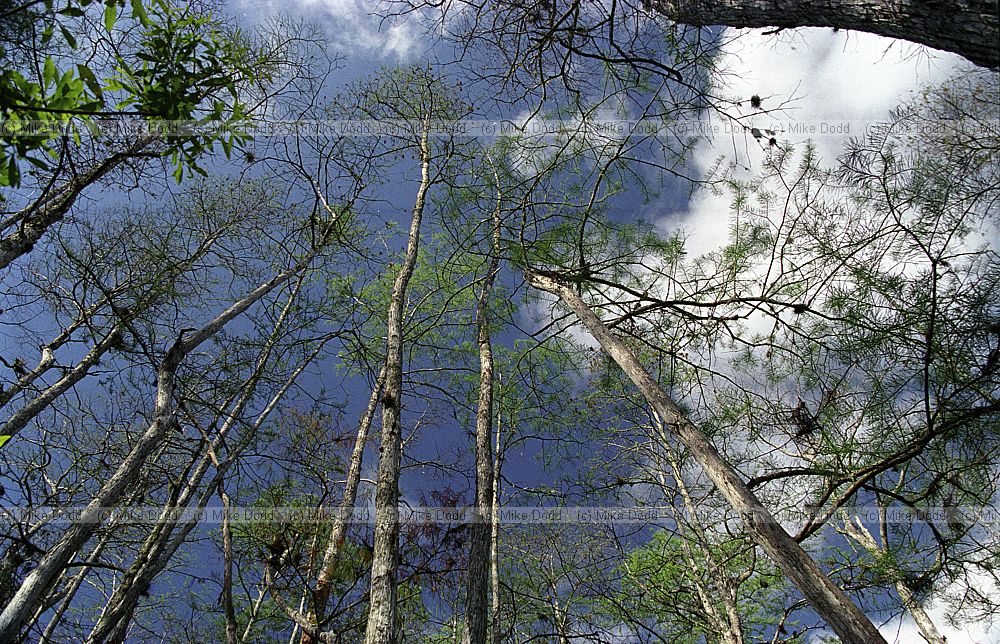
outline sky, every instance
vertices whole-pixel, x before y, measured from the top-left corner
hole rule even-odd
[[[850,137],[863,135],[864,126],[884,120],[895,105],[923,87],[944,80],[965,64],[960,57],[867,34],[826,29],[802,29],[766,36],[756,29],[738,33],[728,29],[721,68],[727,72],[726,95],[748,99],[752,94],[762,97],[764,109],[781,108],[752,122],[754,126],[776,130],[780,142],[801,143],[811,139],[822,159],[833,163]],[[381,64],[410,63],[436,57],[433,42],[413,19],[385,23],[369,14],[369,4],[360,0],[302,0],[288,3],[268,2],[266,8],[306,16],[328,27],[333,50],[346,54],[344,74],[352,76]],[[681,227],[687,234],[689,253],[711,251],[729,232],[729,198],[704,189],[678,208],[677,195],[671,193],[638,209],[636,214],[669,233]],[[759,169],[764,152],[751,136],[729,132],[704,139],[693,153],[693,165],[702,175],[721,157],[742,167],[745,176]],[[988,630],[984,625],[964,624],[959,628],[947,622],[944,602],[937,600],[929,603],[928,612],[951,644],[965,644],[1000,641],[1000,626]],[[904,644],[921,640],[911,617],[892,618],[879,628],[889,641]],[[260,12],[262,5],[239,0],[237,10]],[[834,126],[832,132],[803,129],[814,125],[825,131],[824,125]]]
[[[801,29],[780,38],[762,36],[760,30],[747,30],[737,39],[727,38],[723,67],[730,72],[730,95],[748,97],[757,94],[767,103],[788,104],[788,109],[768,120],[787,127],[794,123],[849,125],[850,134],[832,133],[812,137],[788,135],[788,140],[795,143],[811,139],[822,159],[833,162],[849,137],[861,134],[859,126],[885,119],[892,108],[922,87],[942,81],[966,64],[960,57],[869,34],[811,28]],[[713,249],[729,231],[729,198],[706,190],[698,193],[683,209],[666,213],[655,220],[667,232],[681,226],[687,233],[692,254]],[[694,152],[695,166],[703,173],[723,154],[752,170],[759,168],[762,152],[751,137],[747,146],[724,135],[703,142]],[[976,644],[1000,641],[1000,624],[993,626],[972,623],[948,624],[945,602],[936,599],[926,609],[950,644]],[[910,615],[892,619],[879,628],[888,641],[903,644],[923,641]],[[988,580],[979,577],[982,590],[989,592]],[[818,643],[822,633],[813,636]]]
[[[780,105],[784,108],[766,117],[759,126],[778,130],[780,139],[800,144],[810,136],[789,133],[795,125],[848,124],[848,132],[820,133],[811,138],[822,158],[833,162],[849,137],[860,135],[864,125],[884,119],[892,107],[923,86],[941,81],[965,63],[958,57],[861,33],[820,29],[803,29],[764,37],[759,30],[747,31],[734,38],[732,29],[726,33],[722,66],[728,73],[727,95],[746,97],[757,95],[763,98],[765,108]],[[344,56],[343,66],[331,80],[334,84],[358,77],[377,66],[447,58],[449,52],[441,51],[415,18],[384,21],[370,14],[372,3],[361,0],[300,0],[255,2],[236,0],[232,10],[250,22],[278,12],[315,21],[327,30],[332,51]],[[688,233],[689,253],[700,253],[716,247],[729,231],[729,197],[703,190],[683,204],[673,192],[638,207],[635,214],[668,233],[680,227]],[[744,167],[749,174],[760,167],[762,152],[751,137],[725,134],[704,140],[693,152],[693,167],[702,174],[721,156]],[[941,601],[930,603],[929,612],[951,644],[1000,641],[1000,625],[990,630],[978,624],[965,624],[958,630],[945,621],[946,608]],[[904,644],[921,640],[911,618],[893,618],[880,629],[889,641]],[[374,479],[375,458],[367,458],[364,478]]]
[[[863,127],[886,119],[891,109],[924,86],[940,82],[966,63],[957,55],[931,51],[924,47],[864,33],[806,27],[780,36],[763,36],[760,30],[746,30],[737,38],[728,37],[738,30],[728,30],[722,67],[727,73],[728,95],[745,99],[757,94],[763,99],[761,107],[782,106],[776,113],[759,117],[760,127],[777,130],[779,140],[795,144],[811,140],[821,159],[833,163],[850,137],[861,136]],[[729,198],[706,190],[700,192],[681,210],[666,213],[656,219],[665,231],[680,225],[688,234],[689,252],[698,253],[716,247],[720,235],[727,235]],[[763,152],[754,139],[742,133],[732,136],[724,133],[703,141],[694,152],[694,164],[703,175],[720,156],[747,169],[743,177],[759,169]],[[792,133],[796,127],[817,127],[816,134]],[[822,132],[825,126],[837,131]],[[845,124],[848,132],[839,131]]]

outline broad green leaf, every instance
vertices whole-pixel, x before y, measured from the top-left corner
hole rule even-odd
[[[117,16],[117,5],[113,0],[106,5],[104,13],[104,25],[109,32],[113,31]]]
[[[103,99],[103,93],[99,82],[91,69],[87,66],[82,64],[77,66],[78,72],[81,79],[85,82],[87,86],[94,95],[100,99]]]
[[[17,160],[15,156],[11,156],[8,160],[5,176],[6,185],[17,187],[20,183],[20,175],[17,164]]]
[[[150,26],[151,22],[141,0],[130,0],[131,4],[132,12],[134,18],[139,21],[142,26]]]
[[[70,47],[75,49],[77,46],[77,42],[75,37],[70,30],[68,30],[64,25],[60,25],[61,32],[64,39]]]
[[[46,57],[43,66],[43,82],[45,87],[50,86],[56,79],[57,71],[51,57]]]
[[[33,165],[43,170],[48,170],[50,166],[46,162],[29,155],[24,157],[24,159]]]

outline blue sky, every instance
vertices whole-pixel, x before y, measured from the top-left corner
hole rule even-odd
[[[752,123],[776,131],[780,140],[795,143],[813,142],[821,158],[833,162],[850,136],[861,136],[866,125],[883,120],[897,103],[930,84],[942,81],[965,64],[958,56],[931,51],[919,46],[860,33],[823,29],[799,29],[766,36],[757,29],[739,33],[729,29],[724,35],[725,94],[738,98],[759,95],[770,112]],[[248,18],[261,16],[261,10],[312,19],[329,31],[331,50],[345,57],[334,82],[356,78],[380,65],[449,59],[451,52],[413,17],[384,20],[369,14],[370,4],[359,0],[314,0],[301,2],[236,3],[235,10]],[[653,201],[627,201],[635,216],[655,225],[668,234],[680,228],[686,231],[690,252],[709,252],[728,236],[729,197],[703,190],[686,200],[679,190],[665,190]],[[702,174],[720,157],[744,167],[746,177],[760,168],[763,148],[747,133],[726,131],[703,140],[693,153],[693,166]],[[928,611],[951,643],[998,641],[1000,630],[977,625],[948,625],[942,603],[932,601]],[[890,641],[910,643],[919,637],[910,617],[892,619],[880,628]],[[533,467],[508,461],[508,475],[532,477]],[[540,305],[523,315],[544,321],[547,311]],[[365,476],[373,478],[374,459],[370,459]],[[587,344],[589,339],[575,330],[571,333]],[[819,126],[821,131],[802,129]]]
[[[941,81],[965,64],[956,56],[928,51],[921,47],[864,34],[824,29],[801,29],[764,37],[759,30],[737,33],[731,30],[724,33],[725,94],[736,98],[763,97],[765,108],[780,107],[752,124],[777,131],[780,138],[797,144],[811,139],[823,159],[834,160],[849,136],[858,136],[866,125],[882,120],[898,102],[929,84]],[[227,7],[242,21],[254,22],[276,14],[316,22],[327,33],[331,53],[342,57],[339,69],[329,79],[330,93],[384,65],[450,61],[454,52],[427,30],[431,24],[417,16],[383,19],[370,13],[373,3],[357,0],[274,1],[255,3],[240,0]],[[615,217],[642,219],[668,234],[680,229],[685,230],[692,255],[717,248],[729,232],[729,197],[703,190],[688,199],[685,185],[669,181],[658,195],[647,201],[632,193],[619,201]],[[743,167],[746,177],[759,169],[764,151],[755,139],[744,131],[724,132],[703,140],[693,152],[692,165],[697,174],[706,172],[719,157]],[[444,422],[429,437],[408,447],[410,458],[428,461],[464,450],[468,445],[467,430]],[[536,464],[541,445],[529,443],[526,450],[508,456],[505,473],[522,486],[556,482],[554,476]],[[980,624],[948,625],[942,602],[931,602],[930,613],[951,643],[1000,641],[1000,626],[988,631]],[[394,203],[379,214],[390,220],[405,221],[413,191],[413,182],[401,181],[385,195]],[[426,477],[426,470],[416,467],[404,477],[404,496],[413,502],[440,483]],[[914,624],[908,617],[891,620],[881,628],[886,637],[904,644],[919,640]],[[537,328],[548,321],[549,309],[541,303],[520,311],[523,326]],[[799,134],[801,125],[825,125],[847,125],[847,131]],[[370,450],[362,478],[374,480],[377,450]],[[330,373],[324,368],[312,374],[316,381],[304,383],[307,389],[318,389]],[[347,390],[355,400],[364,401],[368,393],[353,385]],[[348,425],[357,417],[360,403],[352,403],[346,416]],[[576,328],[569,333],[586,344],[593,341]],[[461,74],[461,67],[447,66],[448,73]],[[458,486],[468,488],[468,480],[458,480]],[[523,118],[524,111],[510,115]]]

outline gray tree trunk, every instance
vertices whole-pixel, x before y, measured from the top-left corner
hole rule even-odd
[[[491,542],[493,517],[494,481],[492,444],[493,434],[493,358],[490,331],[489,300],[499,265],[499,245],[501,228],[499,182],[497,177],[498,201],[494,210],[491,253],[476,311],[477,339],[480,368],[479,396],[477,409],[475,454],[476,464],[476,505],[474,521],[470,530],[470,551],[467,573],[466,611],[463,644],[481,644],[486,642],[491,613],[489,609],[489,591]]]
[[[329,601],[332,582],[341,547],[344,543],[349,522],[349,516],[355,505],[361,478],[364,450],[383,389],[386,371],[384,365],[377,378],[368,403],[359,423],[357,434],[346,476],[345,489],[339,508],[339,515],[335,517],[313,592],[313,609],[306,617],[314,627],[318,628]],[[308,633],[303,631],[302,644],[313,644],[314,638]]]
[[[383,422],[376,490],[376,515],[371,574],[369,612],[365,637],[365,644],[394,644],[398,643],[397,620],[397,597],[399,546],[398,488],[401,456],[401,408],[403,361],[403,319],[407,286],[417,261],[421,221],[430,180],[430,154],[427,131],[425,127],[420,143],[421,179],[412,213],[405,256],[393,284],[388,311],[385,377],[385,385],[382,398]]]
[[[40,200],[1,223],[4,230],[13,227],[13,231],[0,238],[0,269],[4,269],[20,257],[30,252],[48,229],[63,219],[85,188],[97,182],[130,158],[142,155],[144,149],[151,146],[153,139],[146,137],[137,140],[121,152],[113,154],[86,171],[75,176],[53,191],[44,195]]]
[[[1000,67],[1000,12],[997,0],[964,0],[960,2],[936,0],[899,0],[892,2],[873,0],[814,0],[806,2],[790,2],[782,0],[646,0],[646,6],[676,22],[696,26],[718,25],[741,28],[773,27],[777,28],[828,27],[866,32],[906,40],[961,55],[980,66],[995,68]]]
[[[491,587],[490,624],[488,634],[487,644],[495,644],[499,642],[500,632],[500,595],[499,580],[500,576],[499,563],[499,525],[498,516],[500,481],[500,476],[502,464],[501,439],[502,417],[501,413],[502,407],[498,403],[497,408],[494,459],[492,474],[493,508],[490,528],[490,575]],[[496,377],[497,393],[496,398],[502,401],[502,379],[501,374],[497,372]]]
[[[182,333],[167,353],[158,369],[156,394],[153,420],[115,472],[104,484],[82,513],[80,519],[69,526],[58,543],[51,548],[27,577],[0,615],[0,642],[17,641],[21,628],[30,620],[36,609],[61,576],[66,565],[98,529],[101,509],[116,506],[140,474],[143,464],[175,426],[174,409],[174,395],[176,371],[186,356],[265,296],[297,274],[312,262],[323,246],[317,246],[294,266],[261,285],[201,328],[187,335]],[[332,226],[324,237],[324,244],[329,240]]]
[[[846,644],[875,644],[886,642],[873,624],[826,575],[795,540],[791,538],[747,487],[739,474],[724,458],[711,443],[686,417],[676,404],[649,374],[629,348],[609,330],[572,288],[548,276],[526,272],[528,282],[534,287],[555,294],[573,311],[587,329],[642,393],[668,431],[685,445],[735,511],[742,517],[747,531],[796,585],[817,612]]]
[[[946,639],[938,630],[933,621],[923,608],[919,601],[904,581],[898,581],[895,586],[903,603],[909,611],[923,638],[930,644],[947,644]],[[856,525],[845,513],[843,516],[844,530],[847,535],[856,541],[876,557],[880,557],[887,553],[885,549],[877,543],[866,527],[858,520]]]

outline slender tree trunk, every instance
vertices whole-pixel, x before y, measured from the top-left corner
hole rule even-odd
[[[993,68],[1000,67],[1000,13],[997,0],[964,0],[960,2],[917,0],[898,0],[891,2],[872,0],[815,0],[803,2],[792,2],[776,0],[645,0],[650,8],[675,22],[697,26],[719,25],[740,28],[773,27],[779,28],[814,27],[829,27],[867,32],[923,44],[934,48],[959,54],[978,65]]]
[[[826,575],[795,540],[791,538],[747,487],[739,474],[693,424],[684,415],[677,405],[648,373],[630,349],[607,328],[574,290],[553,278],[529,271],[526,277],[532,286],[556,295],[574,312],[588,330],[642,393],[668,431],[685,445],[733,508],[740,514],[749,533],[797,586],[816,611],[846,644],[873,644],[885,641],[873,624]]]
[[[399,546],[398,488],[401,457],[401,407],[403,364],[403,319],[407,286],[417,261],[421,220],[430,183],[430,156],[426,124],[420,142],[421,179],[412,214],[405,257],[393,284],[388,311],[386,355],[386,381],[382,399],[383,421],[376,491],[376,516],[370,588],[369,612],[365,638],[365,644],[394,644],[398,641],[397,616],[397,597]]]
[[[724,568],[720,566],[711,548],[711,543],[698,516],[698,509],[683,478],[682,470],[675,451],[668,441],[662,422],[655,420],[656,431],[672,473],[676,488],[680,494],[685,508],[689,516],[688,523],[698,545],[702,559],[708,568],[706,576],[701,571],[701,565],[693,552],[687,539],[681,539],[681,545],[692,568],[698,573],[695,583],[701,596],[703,590],[707,595],[709,588],[703,588],[703,580],[708,579],[716,586],[717,594],[725,609],[725,618],[720,616],[712,600],[702,601],[707,614],[718,622],[716,627],[720,641],[726,644],[744,644],[743,627],[736,601],[736,593],[732,583]],[[657,472],[662,488],[667,489],[665,478],[661,470]]]
[[[941,635],[933,621],[923,608],[908,586],[902,581],[898,581],[895,586],[904,605],[911,614],[923,638],[930,644],[946,644],[946,638]],[[863,525],[854,523],[845,514],[843,518],[844,530],[847,535],[856,541],[863,547],[877,557],[882,556],[885,552],[878,544],[873,537]]]
[[[82,584],[85,578],[91,571],[91,564],[99,562],[101,554],[111,539],[113,532],[110,528],[97,542],[86,561],[79,571],[69,582],[64,596],[59,606],[46,626],[39,640],[41,644],[51,642],[56,629],[62,618],[71,605],[76,593]]]
[[[490,568],[490,547],[493,519],[494,478],[492,445],[493,435],[493,356],[491,343],[489,303],[495,278],[499,267],[499,245],[501,232],[499,179],[496,175],[498,194],[498,201],[492,215],[492,233],[490,257],[476,309],[477,340],[480,369],[479,394],[476,421],[475,459],[476,463],[476,506],[470,532],[470,547],[467,576],[465,626],[463,630],[463,644],[481,644],[487,641],[489,614],[488,607]]]
[[[372,391],[369,401],[360,421],[346,477],[345,490],[339,508],[339,514],[335,517],[323,558],[313,594],[313,611],[307,616],[308,622],[318,629],[329,600],[333,575],[340,551],[344,542],[349,522],[349,513],[354,509],[361,477],[364,450],[372,423],[385,382],[386,370],[383,364]],[[315,641],[307,632],[303,631],[302,644],[310,644]]]
[[[249,640],[253,625],[266,597],[266,585],[261,582],[258,596],[254,603],[249,615],[246,626],[239,640],[241,642],[245,642]]]
[[[170,510],[189,506],[211,464],[215,465],[216,471],[195,506],[205,509],[214,491],[223,483],[225,474],[287,393],[293,384],[321,350],[322,343],[288,376],[283,384],[273,395],[247,431],[247,436],[240,444],[233,446],[229,456],[225,461],[219,461],[216,454],[231,431],[240,421],[242,412],[250,401],[255,391],[254,385],[263,373],[283,322],[296,299],[294,294],[289,299],[269,343],[258,360],[257,368],[241,394],[234,408],[227,416],[216,437],[197,461],[183,490],[178,493],[176,502],[164,509],[164,519]],[[197,524],[194,519],[181,524],[162,522],[157,525],[126,574],[123,582],[107,602],[105,610],[95,625],[88,639],[89,643],[119,642],[123,640],[143,590],[149,587],[155,578],[164,568]]]
[[[51,548],[27,577],[0,615],[0,642],[16,641],[22,628],[58,579],[65,566],[95,532],[99,526],[98,518],[102,509],[116,505],[128,489],[138,478],[146,460],[176,425],[174,403],[175,377],[181,362],[188,354],[217,333],[228,323],[310,264],[322,248],[318,245],[294,266],[269,280],[221,313],[203,327],[188,334],[182,333],[166,354],[158,370],[153,420],[115,472],[104,484],[81,514],[81,519],[69,526],[58,543]],[[329,240],[330,226],[324,240]]]
[[[493,501],[490,536],[490,569],[491,591],[490,626],[488,634],[488,644],[496,644],[499,640],[500,623],[499,554],[499,528],[498,513],[500,493],[500,476],[502,464],[501,451],[501,438],[502,418],[501,414],[502,392],[502,382],[501,373],[497,373],[497,399],[498,397],[496,431],[492,486],[493,494]]]
[[[558,596],[558,588],[556,582],[551,582],[550,589],[551,604],[553,611],[553,624],[555,628],[558,640],[558,644],[570,644],[568,633],[568,617],[565,610],[561,607]]]
[[[223,578],[222,599],[226,622],[226,644],[237,644],[237,623],[233,600],[233,558],[232,535],[229,513],[231,506],[229,497],[221,482],[219,488],[219,495],[222,501],[224,511],[222,529],[224,565]]]
[[[2,229],[16,228],[0,239],[0,269],[4,269],[20,257],[30,252],[37,242],[50,227],[63,219],[84,189],[97,182],[128,159],[137,156],[143,155],[143,150],[154,141],[150,138],[142,138],[129,145],[123,152],[113,154],[90,169],[73,177],[54,191],[45,195],[39,201],[11,217],[2,223]]]

